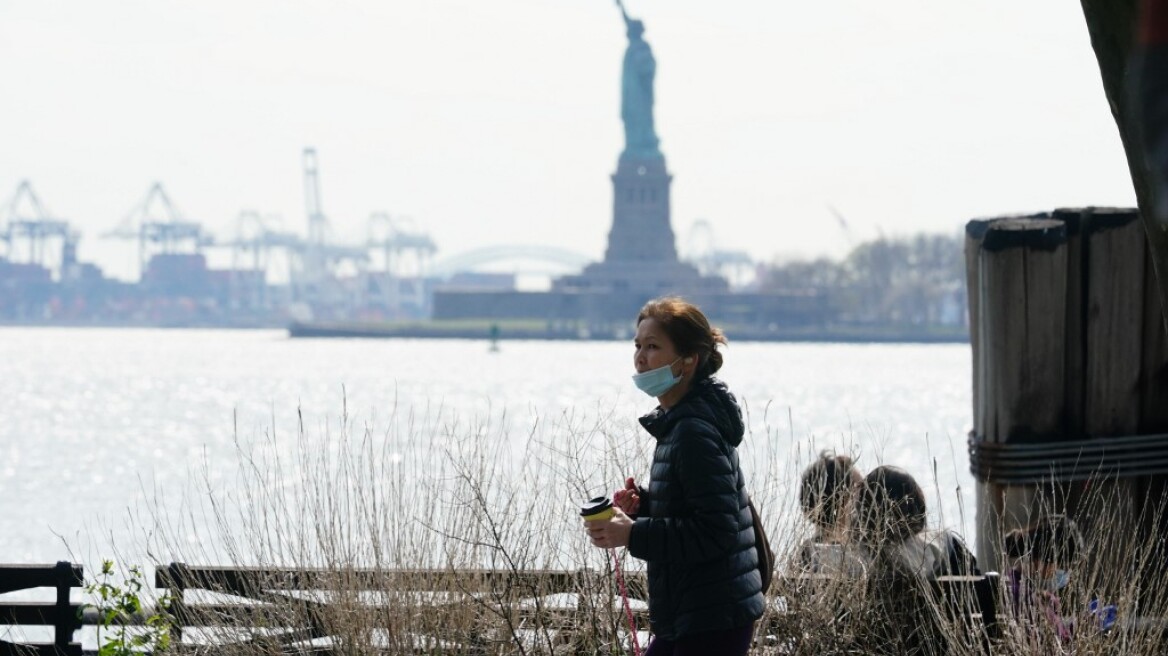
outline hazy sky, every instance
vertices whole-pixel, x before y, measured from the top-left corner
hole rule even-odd
[[[284,229],[306,231],[300,152],[308,145],[318,149],[324,207],[337,235],[362,238],[371,212],[407,216],[433,236],[443,256],[494,244],[543,244],[601,256],[611,220],[611,181],[623,137],[619,116],[619,76],[626,35],[613,0],[5,0],[0,5],[0,194],[6,206],[21,179],[29,179],[50,211],[82,229],[81,253],[116,273],[134,272],[130,248],[105,244],[97,237],[123,220],[158,179],[185,215],[227,238],[244,208],[281,217]],[[1106,104],[1079,3],[1062,0],[925,1],[626,0],[631,13],[643,19],[658,62],[656,123],[673,180],[673,223],[681,249],[696,218],[712,222],[719,247],[746,250],[758,258],[844,253],[852,240],[922,231],[955,232],[971,217],[1074,205],[1134,203],[1118,136]],[[846,234],[827,207],[836,206],[852,226]]]

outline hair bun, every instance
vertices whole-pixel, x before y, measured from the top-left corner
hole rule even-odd
[[[710,331],[711,344],[713,349],[716,349],[716,345],[719,344],[725,345],[728,343],[724,333],[719,327],[712,327]]]
[[[723,355],[715,348],[713,348],[708,356],[708,369],[710,374],[717,372],[721,367],[723,363]]]

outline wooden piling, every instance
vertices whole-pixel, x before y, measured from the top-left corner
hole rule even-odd
[[[973,429],[970,442],[971,464],[978,481],[978,556],[988,569],[998,568],[998,540],[1002,532],[1029,522],[1039,511],[1070,511],[1090,531],[1093,513],[1085,499],[1107,504],[1113,522],[1117,512],[1138,519],[1145,532],[1168,536],[1168,523],[1164,519],[1168,488],[1158,463],[1168,463],[1168,340],[1143,228],[1136,210],[1098,208],[1056,210],[1048,215],[971,221],[967,226],[966,257],[973,359]]]
[[[1096,437],[1134,435],[1138,428],[1140,413],[1139,379],[1141,368],[1145,271],[1143,228],[1135,210],[1090,210],[1085,218],[1084,232],[1086,277],[1086,348],[1084,422],[1084,433]]]
[[[1151,254],[1146,252],[1144,272],[1144,300],[1140,394],[1141,413],[1139,427],[1140,434],[1168,434],[1168,332],[1164,328],[1163,310]],[[1159,570],[1150,574],[1163,581],[1168,565],[1168,480],[1167,476],[1145,476],[1140,479],[1138,493],[1142,503],[1138,509],[1140,535],[1143,540],[1153,540],[1161,546],[1159,553],[1153,554],[1150,561],[1159,564]]]
[[[985,350],[982,346],[981,334],[980,253],[985,234],[993,220],[974,220],[967,224],[964,250],[967,279],[967,301],[972,360],[972,406],[975,438],[978,434],[977,427],[987,425],[982,400],[985,396]],[[995,533],[980,528],[1000,526],[1001,497],[997,488],[978,480],[975,485],[976,509],[975,520],[979,529],[974,539],[974,549],[979,555],[993,552],[991,535]]]
[[[1142,224],[1135,210],[1091,209],[1084,212],[1083,223],[1085,286],[1085,360],[1083,433],[1097,439],[1135,435],[1139,432],[1140,408],[1140,377],[1143,342],[1145,243]],[[1075,487],[1068,508],[1088,535],[1097,533],[1100,525],[1114,525],[1116,517],[1131,517],[1138,490],[1137,479],[1116,476],[1116,472],[1098,471],[1097,475]]]
[[[1143,326],[1142,331],[1142,356],[1140,388],[1140,432],[1145,434],[1168,433],[1168,331],[1164,330],[1163,313],[1153,263],[1145,249]]]
[[[996,443],[1030,440],[1060,432],[1064,415],[1063,394],[1050,395],[1051,386],[1064,380],[1066,232],[1063,222],[1047,218],[1020,217],[995,220],[984,226],[976,257],[977,303],[977,339],[974,379],[978,405],[975,409],[974,440]],[[996,564],[996,549],[991,548],[1001,531],[1023,525],[1030,520],[1029,489],[979,482],[978,545],[982,562]]]
[[[972,394],[973,408],[974,414],[982,410],[981,400],[984,395],[984,365],[979,361],[983,354],[980,337],[980,286],[979,281],[980,269],[979,265],[981,245],[992,220],[974,220],[967,225],[964,250],[967,274],[967,301],[972,358],[973,385]],[[976,419],[984,419],[975,414]]]
[[[1066,343],[1064,359],[1065,436],[1076,439],[1086,436],[1080,432],[1083,425],[1085,362],[1084,318],[1085,314],[1084,273],[1082,219],[1085,210],[1064,208],[1053,211],[1051,217],[1064,223],[1067,235],[1066,310],[1064,318]]]

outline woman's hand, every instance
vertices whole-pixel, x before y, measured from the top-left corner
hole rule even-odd
[[[639,511],[640,501],[639,492],[633,477],[626,478],[625,488],[620,490],[616,490],[613,495],[613,502],[615,506],[630,515],[636,515]]]
[[[607,520],[585,521],[585,527],[594,546],[602,548],[612,548],[628,546],[633,520],[619,508],[614,508],[614,515]]]

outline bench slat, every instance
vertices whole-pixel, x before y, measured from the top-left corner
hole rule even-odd
[[[359,569],[349,570],[247,567],[192,566],[179,563],[156,571],[156,586],[161,588],[200,589],[227,591],[243,591],[256,589],[287,590],[325,589],[339,587],[362,589],[443,589],[434,585],[440,583],[453,590],[488,590],[507,586],[545,591],[572,591],[583,583],[584,572],[552,570],[512,572],[505,570],[461,570],[457,571],[436,569],[396,570]]]
[[[13,643],[0,640],[0,656],[82,656],[82,647],[80,643],[72,642],[62,647],[49,643]]]
[[[83,572],[82,566],[65,563],[60,563],[53,565],[33,564],[29,565],[15,564],[0,564],[0,594],[33,588],[66,586],[72,588],[79,588],[84,585]]]
[[[59,608],[56,604],[49,602],[2,602],[0,606],[0,624],[31,626],[41,625],[50,626],[55,626],[60,615]],[[81,620],[79,614],[81,604],[70,604],[71,610],[69,624],[74,630],[81,628]]]

